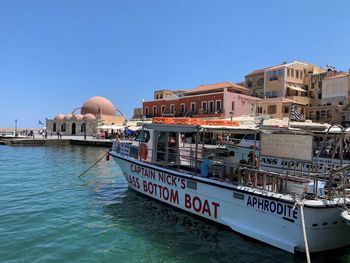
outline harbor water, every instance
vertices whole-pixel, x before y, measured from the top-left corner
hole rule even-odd
[[[207,222],[154,201],[130,190],[121,171],[113,160],[108,162],[103,160],[81,177],[78,176],[97,161],[109,149],[83,146],[56,146],[40,147],[0,146],[0,262],[7,262],[217,262],[305,262],[305,255],[301,254],[294,255],[235,233],[226,228]],[[350,247],[311,255],[312,262],[350,262]]]

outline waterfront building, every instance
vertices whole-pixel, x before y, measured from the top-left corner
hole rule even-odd
[[[179,90],[174,91],[166,90],[159,90],[154,92],[154,100],[150,101],[144,101],[142,104],[142,113],[146,118],[171,116],[172,117],[184,117],[207,118],[227,118],[245,115],[250,115],[254,109],[255,101],[259,100],[258,98],[247,95],[248,91],[245,87],[232,83],[228,81],[214,84],[202,85],[189,91]]]
[[[307,117],[312,120],[318,122],[325,122],[335,124],[342,124],[349,127],[349,98],[350,88],[349,73],[343,72],[338,72],[334,70],[328,70],[327,72],[313,76],[311,82],[311,88],[310,92],[314,90],[314,93],[310,93],[310,97],[315,100],[311,107],[308,107],[307,112]]]
[[[256,116],[268,116],[271,118],[289,118],[291,113],[290,113],[292,105],[294,104],[301,117],[301,120],[305,120],[306,116],[305,114],[306,112],[306,105],[290,99],[281,97],[282,98],[277,98],[263,99],[256,101]]]
[[[278,98],[283,97],[304,105],[310,105],[310,100],[308,93],[310,78],[312,74],[320,73],[326,71],[322,68],[311,64],[298,61],[294,61],[290,63],[285,62],[275,66],[256,70],[245,76],[245,85],[247,89],[249,89],[251,95],[266,98]]]
[[[59,132],[64,135],[85,135],[85,134],[90,136],[96,134],[98,126],[103,125],[122,125],[125,123],[125,119],[122,113],[116,109],[112,103],[107,99],[103,97],[99,96],[94,96],[86,101],[82,106],[75,109],[71,113],[67,114],[60,114],[56,115],[53,119],[46,119],[46,126],[48,132]],[[116,112],[120,112],[120,115],[116,116]],[[80,113],[76,114],[79,109]]]

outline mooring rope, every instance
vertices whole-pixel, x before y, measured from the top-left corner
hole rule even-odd
[[[91,166],[81,174],[80,173],[79,178],[86,173],[91,169],[105,157],[105,156],[109,154],[109,152],[106,152],[102,157]]]
[[[307,238],[306,231],[304,215],[304,209],[303,211],[304,206],[303,199],[300,203],[299,201],[298,204],[300,207],[302,228],[303,232],[305,247],[305,251],[308,263],[311,263],[310,255],[309,251]]]

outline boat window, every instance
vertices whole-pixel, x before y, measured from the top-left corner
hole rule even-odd
[[[148,142],[150,138],[150,134],[149,131],[145,130],[140,130],[136,132],[135,136],[135,140],[140,142],[144,142],[146,143]]]

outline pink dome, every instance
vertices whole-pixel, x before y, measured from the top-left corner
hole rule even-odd
[[[74,115],[77,120],[81,120],[85,117],[81,114],[78,114]]]
[[[72,118],[74,116],[71,114],[66,114],[64,117],[65,120],[68,120]]]
[[[100,113],[106,115],[110,115],[115,116],[115,112],[116,110],[112,103],[107,99],[103,97],[99,96],[94,96],[88,100],[84,103],[81,109],[81,114],[85,114],[90,113],[96,115]]]
[[[87,114],[84,114],[84,117],[89,120],[93,120],[97,118],[92,114],[90,113]]]
[[[64,115],[62,114],[58,114],[57,117],[56,115],[54,119],[57,120],[63,120],[64,119]]]

